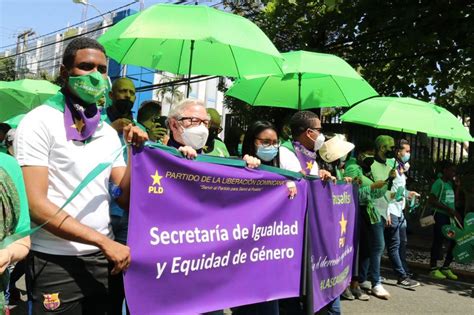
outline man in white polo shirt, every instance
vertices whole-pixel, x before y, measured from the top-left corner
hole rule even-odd
[[[121,144],[115,130],[101,120],[101,116],[96,104],[105,94],[107,87],[107,63],[104,49],[97,41],[87,38],[77,38],[70,42],[64,53],[61,74],[65,84],[59,93],[26,115],[18,127],[15,142],[15,153],[23,171],[32,221],[37,225],[49,221],[44,227],[32,236],[32,249],[28,259],[29,277],[33,298],[33,309],[35,314],[65,313],[70,314],[106,314],[108,306],[108,290],[109,262],[112,275],[124,270],[130,265],[130,251],[128,247],[114,241],[110,227],[109,206],[111,199],[108,189],[109,180],[120,188],[115,201],[128,210],[130,187],[130,167],[126,165],[120,152]],[[118,159],[95,178],[62,210],[57,212],[93,168],[100,163],[112,161],[118,154]],[[124,128],[124,137],[128,143],[142,144],[148,136],[138,128],[130,125]]]

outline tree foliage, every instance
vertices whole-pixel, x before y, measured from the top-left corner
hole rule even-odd
[[[382,95],[394,95],[414,97],[426,101],[434,101],[456,113],[467,113],[474,104],[474,3],[470,1],[436,1],[356,0],[350,1],[332,0],[307,1],[303,0],[270,0],[259,3],[252,1],[230,1],[226,3],[231,10],[254,21],[268,36],[281,52],[293,50],[304,50],[335,54],[346,60]],[[244,112],[236,101],[229,98],[225,101],[229,107],[239,113],[254,116],[251,112]]]
[[[0,60],[0,81],[14,81],[16,72],[15,71],[15,60],[12,58],[7,58]]]

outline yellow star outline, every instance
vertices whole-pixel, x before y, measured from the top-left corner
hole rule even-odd
[[[342,212],[341,217],[341,221],[340,219],[339,223],[341,227],[341,236],[346,233],[347,222],[349,221],[345,220],[344,215]]]
[[[161,186],[161,178],[164,176],[160,176],[157,170],[156,170],[154,175],[150,175],[153,180],[153,184],[151,185],[156,185],[156,184],[160,186]]]
[[[69,127],[77,129],[81,134],[83,128],[85,125],[82,119],[78,119],[74,118],[74,124]]]
[[[306,162],[307,165],[306,168],[307,169],[311,171],[313,167],[313,162],[311,161]]]

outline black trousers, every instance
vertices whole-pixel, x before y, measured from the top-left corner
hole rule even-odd
[[[54,255],[31,251],[27,259],[27,281],[32,291],[33,305],[33,314],[37,314],[94,315],[113,314],[109,312],[109,291],[108,287],[110,270],[109,264],[105,257],[101,252],[80,256],[70,256]]]

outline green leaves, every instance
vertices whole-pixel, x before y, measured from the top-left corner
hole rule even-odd
[[[266,6],[258,9],[246,4],[236,4],[231,9],[240,10],[244,15],[258,24],[281,52],[301,49],[335,54],[345,59],[356,69],[362,69],[361,74],[382,96],[398,95],[418,98],[427,101],[431,100],[456,112],[466,112],[466,107],[471,105],[474,98],[474,19],[468,13],[474,11],[474,3],[467,1],[435,2],[427,0],[410,1],[401,6],[399,1],[384,1],[358,0],[351,1],[329,0],[304,1],[300,0],[272,0],[264,2]]]

